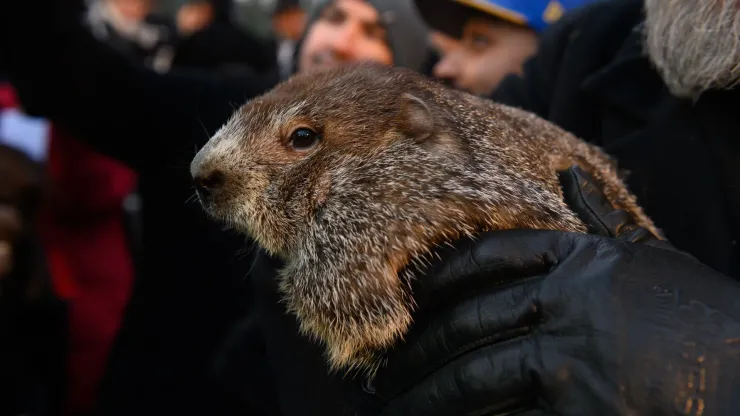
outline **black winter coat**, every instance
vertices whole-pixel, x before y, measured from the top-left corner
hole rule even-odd
[[[740,102],[740,89],[706,92],[696,103],[670,95],[659,76],[642,52],[640,25],[643,19],[642,0],[615,0],[602,5],[590,6],[568,17],[543,38],[539,54],[526,64],[523,77],[508,77],[493,95],[492,99],[537,113],[580,137],[604,148],[628,174],[626,182],[644,208],[675,246],[692,254],[704,263],[727,275],[740,278],[740,118],[736,115]]]

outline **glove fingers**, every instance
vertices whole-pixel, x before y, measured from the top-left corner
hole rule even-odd
[[[524,285],[516,286],[504,291],[481,295],[464,301],[447,310],[437,312],[433,320],[426,322],[422,319],[417,319],[412,329],[406,337],[406,342],[398,346],[387,354],[387,368],[380,373],[376,381],[381,396],[393,397],[409,386],[414,385],[446,364],[464,355],[488,345],[502,343],[525,336],[541,321],[539,310],[535,307],[538,285],[537,281],[530,281]]]
[[[575,164],[566,170],[558,173],[563,190],[564,198],[566,203],[588,227],[588,232],[592,234],[621,239],[626,241],[647,243],[654,240],[661,241],[646,229],[638,226],[635,222],[635,218],[626,211],[614,207],[607,198],[594,177]]]
[[[558,172],[566,204],[576,213],[589,229],[589,233],[609,237],[617,237],[619,227],[623,224],[635,223],[633,219],[624,211],[614,208],[599,187],[594,177],[578,166],[574,165],[564,171]]]
[[[508,230],[485,233],[476,240],[464,239],[457,242],[454,247],[438,251],[439,259],[434,261],[423,273],[419,279],[413,279],[410,283],[418,309],[429,313],[446,304],[458,302],[462,298],[470,297],[488,290],[506,285],[523,283],[529,278],[536,277],[546,273],[557,263],[557,259],[565,256],[572,248],[572,234],[558,232],[537,230]]]
[[[528,414],[536,407],[535,387],[526,368],[532,368],[530,348],[526,338],[517,338],[502,344],[490,345],[463,356],[441,368],[434,375],[416,384],[409,390],[389,401],[381,413],[388,416],[405,415],[447,415],[460,414],[483,415],[505,415]],[[469,382],[477,379],[476,383]]]

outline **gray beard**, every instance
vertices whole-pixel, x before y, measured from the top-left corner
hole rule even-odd
[[[696,99],[701,93],[710,89],[729,89],[740,83],[740,11],[737,0],[645,0],[646,19],[645,26],[645,50],[672,94],[678,97]]]

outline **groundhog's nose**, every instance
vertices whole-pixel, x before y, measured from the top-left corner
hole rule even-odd
[[[219,190],[223,185],[225,181],[225,177],[221,171],[218,170],[214,170],[204,174],[201,172],[197,173],[193,178],[194,184],[198,195],[201,200],[207,201],[211,200],[215,192]]]

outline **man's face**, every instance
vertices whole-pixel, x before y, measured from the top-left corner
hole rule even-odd
[[[178,11],[176,18],[178,30],[182,33],[187,34],[194,33],[203,29],[210,24],[213,18],[213,10],[211,4],[203,1],[202,3],[187,4],[182,6]]]
[[[720,89],[732,87],[740,81],[740,0],[646,0],[646,34],[645,46],[651,60],[655,65],[671,92],[678,97],[695,97],[702,92],[713,88]]]
[[[133,21],[140,21],[147,17],[151,11],[152,7],[152,3],[151,0],[113,0],[113,2],[118,11],[126,18]]]
[[[511,73],[520,73],[525,60],[536,52],[538,41],[535,33],[528,29],[495,21],[491,19],[472,18],[464,25],[463,34],[458,45],[442,53],[441,60],[434,66],[434,76],[448,82],[457,88],[479,95],[484,95],[493,91],[505,76]]]
[[[460,47],[460,41],[443,33],[436,31],[431,31],[429,35],[430,41],[433,47],[441,56],[445,56],[454,50]]]
[[[324,9],[320,18],[313,23],[309,29],[301,49],[299,60],[299,69],[303,71],[334,67],[348,62],[367,61],[374,61],[385,64],[391,65],[393,61],[392,54],[386,40],[386,32],[379,20],[378,12],[369,4],[360,0],[336,0]]]

